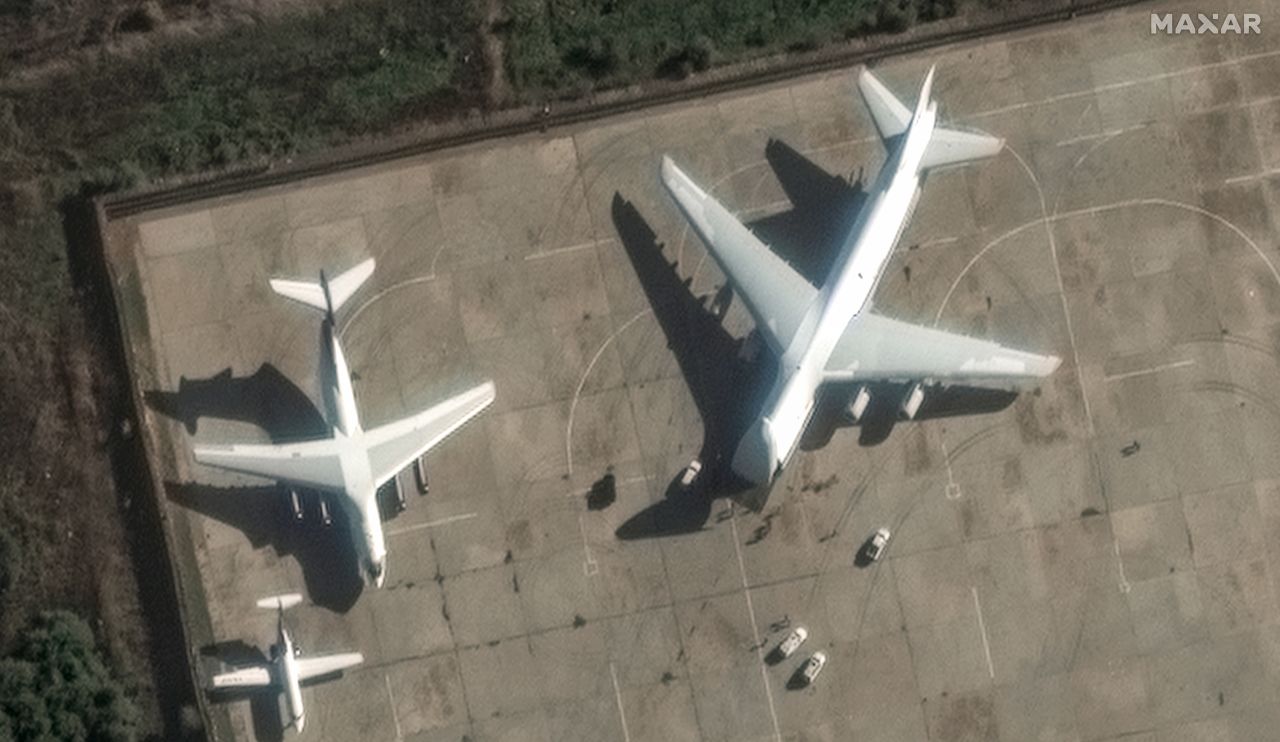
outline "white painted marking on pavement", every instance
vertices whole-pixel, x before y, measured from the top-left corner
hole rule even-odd
[[[990,677],[994,680],[994,672],[989,643],[979,599],[978,592],[976,587],[971,587],[975,605],[983,646],[986,661]]]
[[[1194,365],[1195,363],[1194,359],[1187,359],[1182,361],[1172,362],[1147,368],[1116,374],[1105,376],[1103,380],[1110,382],[1157,373],[1161,371],[1174,369]]]
[[[437,527],[452,523],[466,520],[477,517],[478,513],[472,513],[460,514],[418,524],[412,525],[397,529],[391,529],[386,532],[388,536],[399,535],[425,529]]]
[[[617,677],[614,663],[610,661],[609,665],[613,687],[620,717],[624,738],[624,742],[630,742],[628,727]]]

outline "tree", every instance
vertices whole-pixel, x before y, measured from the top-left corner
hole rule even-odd
[[[96,648],[92,631],[82,619],[66,610],[42,613],[19,637],[17,649],[11,656],[0,661],[0,740],[40,742],[68,741],[83,742],[130,742],[138,736],[138,710]]]

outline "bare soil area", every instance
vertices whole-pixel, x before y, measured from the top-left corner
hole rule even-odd
[[[0,78],[30,78],[61,70],[103,54],[130,54],[145,50],[155,43],[172,39],[207,36],[232,26],[258,24],[286,14],[314,12],[339,4],[339,0],[0,0],[0,49],[5,50],[0,58]]]

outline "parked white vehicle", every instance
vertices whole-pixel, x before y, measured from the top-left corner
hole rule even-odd
[[[827,659],[826,653],[819,651],[813,654],[802,668],[801,674],[806,684],[813,684],[825,666]]]
[[[867,559],[872,562],[878,561],[882,556],[891,536],[890,529],[882,527],[877,530],[868,543],[866,550]]]
[[[778,651],[782,658],[788,658],[804,643],[807,638],[807,630],[803,627],[797,627],[779,644]]]
[[[700,473],[702,469],[702,464],[700,460],[695,458],[688,464],[683,473],[680,482],[681,487],[685,489],[691,488]]]

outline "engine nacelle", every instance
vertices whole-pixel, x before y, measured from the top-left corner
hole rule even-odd
[[[900,408],[902,414],[907,420],[914,419],[920,408],[924,400],[925,394],[923,386],[919,381],[911,385],[903,399]]]
[[[846,418],[851,422],[859,422],[865,413],[869,405],[872,396],[866,386],[860,385],[855,393],[850,399],[845,411]]]

